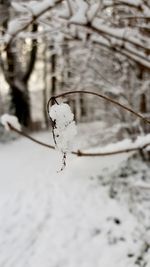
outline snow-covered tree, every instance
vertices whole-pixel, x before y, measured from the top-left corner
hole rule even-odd
[[[150,61],[149,50],[150,52],[148,29],[149,25],[150,9],[148,1],[140,0],[136,1],[124,0],[117,1],[105,0],[98,1],[70,0],[45,0],[41,1],[29,1],[11,2],[12,8],[18,14],[16,18],[8,19],[8,25],[1,37],[1,48],[4,59],[8,53],[11,59],[11,53],[10,48],[16,46],[16,41],[28,38],[30,39],[31,47],[29,55],[29,64],[25,64],[27,68],[27,72],[23,76],[26,80],[23,85],[27,85],[27,81],[31,74],[34,66],[36,47],[36,38],[40,38],[37,29],[37,23],[40,29],[40,37],[43,34],[49,48],[54,50],[51,57],[52,69],[52,90],[56,85],[56,76],[61,77],[60,82],[57,81],[57,90],[74,90],[79,89],[84,90],[91,85],[94,90],[100,90],[119,99],[124,99],[128,104],[134,106],[139,111],[145,114],[149,114],[148,103],[149,99],[148,94],[149,86],[148,81],[148,77],[150,66]],[[121,113],[121,120],[126,123],[130,121],[129,117]],[[83,105],[83,99],[81,98],[77,101],[77,106]],[[18,83],[18,77],[22,77],[18,63],[19,68],[19,72],[15,74]],[[56,54],[60,55],[56,65],[54,58]],[[59,48],[63,53],[58,53]],[[62,67],[57,66],[61,62]],[[81,110],[84,114],[85,109]],[[24,92],[28,90],[23,89]]]

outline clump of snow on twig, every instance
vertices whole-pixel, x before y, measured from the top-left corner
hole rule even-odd
[[[19,122],[17,117],[9,114],[3,114],[0,119],[1,124],[5,127],[6,131],[10,131],[11,130],[9,124],[13,127],[18,130],[21,130],[21,126]]]
[[[53,132],[55,144],[58,149],[59,150],[63,153],[66,153],[70,151],[71,149],[71,145],[75,136],[77,133],[77,128],[74,119],[74,115],[71,110],[69,105],[65,103],[60,103],[62,104],[55,104],[50,108],[49,113],[51,119],[53,123]]]

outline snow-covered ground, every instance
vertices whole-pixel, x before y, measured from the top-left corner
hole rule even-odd
[[[126,192],[120,186],[119,193],[115,193],[115,186],[116,177],[121,174],[117,173],[120,166],[125,166],[128,157],[125,154],[101,158],[78,158],[74,156],[69,156],[67,163],[67,168],[62,172],[57,172],[61,166],[61,158],[56,151],[50,150],[39,146],[23,138],[6,144],[0,144],[0,267],[94,267],[119,267],[150,266],[150,245],[144,224],[137,211],[134,204],[134,198],[131,199],[132,193]],[[48,134],[39,134],[39,139],[48,140]]]

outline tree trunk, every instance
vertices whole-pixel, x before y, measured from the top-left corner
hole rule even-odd
[[[51,59],[50,57],[51,63],[51,75],[52,73],[51,82],[51,95],[55,95],[56,91],[57,82],[56,75],[56,61],[57,57],[55,53],[53,51],[54,47],[53,43],[51,46],[50,44],[50,49],[52,52]]]
[[[29,53],[29,59],[27,63],[27,67],[25,71],[21,63],[18,59],[20,55],[18,55],[17,48],[17,42],[15,41],[11,42],[13,43],[8,44],[7,48],[5,52],[6,54],[1,63],[3,72],[6,80],[9,86],[10,91],[11,103],[11,108],[13,112],[18,118],[21,124],[22,124],[26,127],[30,127],[31,125],[30,103],[28,87],[28,83],[30,79],[32,73],[34,69],[35,64],[37,55],[37,40],[33,38],[31,44],[31,49]],[[3,27],[6,31],[9,17],[10,16],[9,12],[10,2],[9,0],[3,1],[0,0],[4,6],[4,8],[8,10],[7,18],[3,22]],[[32,33],[36,33],[38,30],[38,25],[39,24],[35,23],[32,26]]]
[[[46,54],[47,48],[47,44],[45,39],[45,44],[43,52],[44,70],[43,68],[43,82],[44,86],[43,93],[43,112],[45,123],[46,128],[48,128],[49,124],[49,120],[47,112],[47,103],[48,99],[47,94],[48,90],[47,81],[48,70],[47,69],[47,52]]]
[[[83,95],[82,93],[80,96],[80,104],[81,114],[81,118],[86,116],[87,115],[86,112],[86,106]]]
[[[147,98],[145,93],[142,93],[140,97],[140,102],[139,106],[140,104],[139,108],[141,113],[146,114],[147,112]],[[141,85],[143,81],[144,83],[144,70],[142,67],[139,72],[139,80],[141,81]],[[145,122],[141,121],[141,125],[143,129],[143,130],[146,134],[148,130],[148,126]]]
[[[19,120],[19,122],[25,126],[25,127],[29,127],[31,124],[30,106],[29,96],[26,84],[23,84],[24,90],[21,90],[23,89],[18,87],[20,86],[13,85],[10,87],[11,103],[11,108]]]

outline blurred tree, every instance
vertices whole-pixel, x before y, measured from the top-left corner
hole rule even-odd
[[[26,61],[26,68],[24,71],[24,67],[21,63],[20,58],[22,55],[23,48],[24,50],[25,48],[23,43],[21,49],[16,40],[8,44],[7,48],[3,57],[1,57],[1,61],[2,67],[4,74],[6,80],[9,85],[11,100],[11,108],[16,116],[17,116],[19,120],[24,126],[29,127],[31,123],[30,103],[28,87],[28,83],[29,81],[35,65],[37,53],[37,38],[32,38],[31,45],[29,53],[25,56],[23,60]],[[11,11],[10,4],[9,0],[7,1],[2,1],[0,2],[3,8],[3,10],[7,10],[7,14],[5,11],[5,16],[1,23],[4,32],[7,30],[8,22],[11,15]],[[31,32],[34,34],[38,31],[38,26],[35,22],[32,26]]]
[[[37,45],[37,26],[35,20],[40,26],[39,31],[42,45],[42,34],[46,35],[47,50],[53,51],[48,58],[50,67],[48,74],[50,78],[49,83],[51,94],[55,94],[57,90],[75,90],[79,89],[84,90],[88,87],[94,90],[99,90],[112,96],[117,98],[141,112],[148,114],[150,111],[148,105],[148,76],[150,64],[149,61],[149,13],[149,0],[133,1],[129,0],[125,1],[105,0],[97,2],[96,0],[85,0],[53,1],[26,1],[20,0],[20,4],[13,8],[19,13],[18,20],[20,27],[16,27],[13,36],[7,27],[5,19],[5,29],[7,29],[4,40],[6,43],[6,55],[3,59],[4,64],[5,76],[10,86],[13,106],[15,107],[15,113],[25,125],[29,125],[31,119],[29,106],[28,83],[33,70],[36,59]],[[115,107],[111,113],[108,105],[102,105],[97,118],[106,120],[106,111],[109,115],[110,119],[115,114],[126,127],[131,128],[132,116],[116,112]],[[73,98],[73,105],[80,121],[80,115],[87,116],[87,112],[88,101],[77,96],[77,101]],[[22,49],[21,38],[18,43],[16,40],[19,33],[22,33],[24,40],[29,39],[30,50],[24,54],[25,49]],[[135,128],[139,127],[145,128],[139,122],[135,121]],[[63,51],[61,55],[57,54],[60,47]],[[62,59],[61,71],[59,64],[61,57]],[[95,110],[96,104],[94,103],[91,111]],[[23,65],[19,60],[23,56]],[[10,13],[7,18],[11,23]],[[46,93],[44,96],[44,104],[46,101]],[[9,2],[3,1],[4,5]],[[11,39],[7,38],[10,33]],[[26,30],[30,30],[28,34]]]

